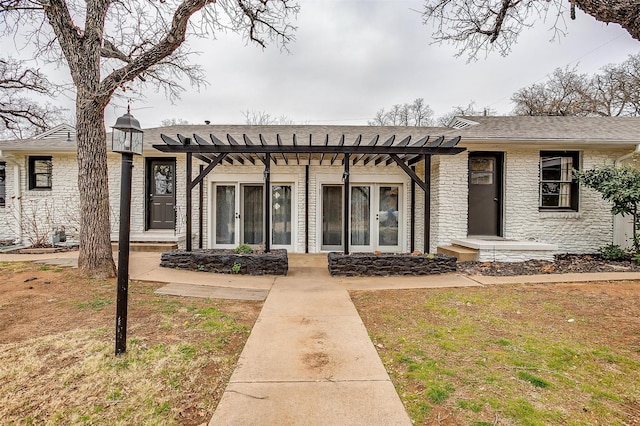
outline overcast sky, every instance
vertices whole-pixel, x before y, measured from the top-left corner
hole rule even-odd
[[[301,11],[296,20],[296,41],[289,46],[290,53],[281,52],[275,44],[264,49],[246,43],[240,36],[232,33],[218,35],[217,40],[193,40],[189,47],[203,53],[193,59],[204,67],[210,85],[199,92],[189,88],[173,106],[162,94],[149,93],[146,99],[132,103],[132,112],[145,128],[158,126],[164,118],[179,118],[194,123],[232,124],[244,122],[243,110],[265,111],[274,116],[284,115],[295,121],[310,124],[366,124],[380,108],[424,98],[438,117],[455,107],[475,101],[478,108],[489,107],[507,115],[512,109],[510,98],[517,89],[542,81],[557,67],[578,65],[578,72],[592,73],[609,63],[617,63],[640,51],[640,42],[633,39],[617,25],[605,25],[580,12],[576,21],[568,21],[568,36],[554,42],[548,42],[553,34],[544,23],[524,33],[510,55],[505,58],[495,54],[468,64],[466,56],[456,58],[453,46],[430,44],[431,29],[423,24],[419,12],[423,4],[422,0],[314,0],[301,2]],[[110,125],[124,111],[121,103],[107,108],[106,124]]]

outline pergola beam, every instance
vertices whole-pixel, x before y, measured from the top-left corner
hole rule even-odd
[[[306,154],[348,154],[352,155],[357,154],[372,154],[376,155],[389,154],[408,155],[406,154],[423,155],[454,155],[466,150],[466,148],[456,147],[449,148],[443,147],[416,147],[382,146],[373,147],[367,146],[353,146],[349,145],[339,146],[335,145],[319,146],[287,146],[289,145],[277,146],[272,145],[266,146],[245,146],[241,145],[217,146],[212,146],[189,145],[185,146],[165,145],[152,145],[161,152],[174,153],[220,153],[224,152],[230,154],[263,154],[267,153],[276,154],[282,153],[289,154],[301,153]]]

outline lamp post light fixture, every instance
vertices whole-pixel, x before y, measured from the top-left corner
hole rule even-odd
[[[120,211],[118,250],[117,291],[115,355],[126,353],[127,310],[128,302],[128,279],[130,239],[130,213],[133,160],[133,155],[141,155],[143,146],[143,133],[139,121],[132,116],[128,106],[127,113],[117,119],[112,131],[112,151],[121,153],[121,178]]]

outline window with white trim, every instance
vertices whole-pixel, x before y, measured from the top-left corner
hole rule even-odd
[[[31,156],[28,163],[29,175],[29,180],[28,184],[29,190],[51,190],[52,186],[52,156]]]
[[[579,153],[576,151],[540,151],[540,202],[539,206],[541,210],[578,211],[578,202],[579,192],[577,180],[573,178],[573,169],[579,170]]]

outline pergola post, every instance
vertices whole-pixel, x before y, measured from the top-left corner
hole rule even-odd
[[[192,153],[187,151],[186,156],[186,177],[187,175],[186,183],[187,181],[186,190],[186,207],[185,211],[186,227],[186,251],[188,252],[192,251]]]
[[[347,255],[349,254],[349,231],[350,209],[350,181],[349,177],[350,171],[350,156],[348,153],[344,155],[344,170],[343,174],[344,188],[344,215],[343,222],[344,254]]]
[[[416,217],[415,213],[416,199],[415,190],[416,192],[416,184],[414,179],[411,179],[411,185],[410,208],[411,212],[410,219],[410,252],[414,253],[415,249],[415,221]],[[415,174],[415,166],[410,167]]]
[[[430,245],[430,207],[431,185],[430,173],[431,169],[431,155],[424,155],[424,180],[425,186],[424,190],[425,194],[424,199],[424,253],[429,253]]]
[[[199,201],[198,203],[199,211],[198,215],[199,219],[199,225],[198,244],[198,248],[201,249],[203,248],[203,212],[204,190],[204,182],[202,179],[199,184]],[[200,164],[199,169],[199,175],[202,175],[203,169],[204,171],[204,166]]]
[[[264,178],[265,176],[264,183],[265,187],[264,191],[265,193],[264,218],[265,222],[264,227],[265,232],[264,241],[265,252],[270,252],[270,236],[271,228],[270,224],[271,220],[270,215],[271,196],[270,179],[270,169],[271,157],[270,153],[266,153],[264,161],[265,163]]]

